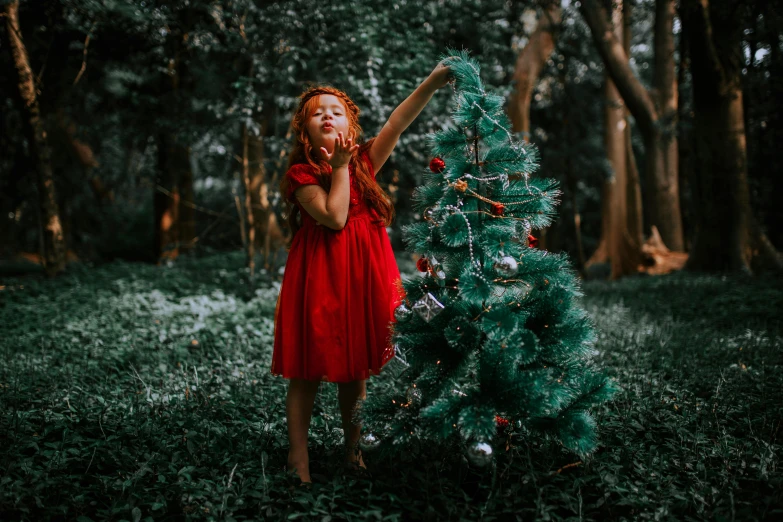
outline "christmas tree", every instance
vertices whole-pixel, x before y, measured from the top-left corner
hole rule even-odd
[[[407,251],[423,254],[416,266],[422,274],[401,280],[405,299],[395,313],[391,339],[402,370],[392,387],[378,389],[361,405],[360,416],[365,428],[359,444],[364,450],[410,444],[414,440],[460,443],[473,463],[481,465],[491,461],[492,446],[506,427],[546,432],[556,437],[565,447],[584,457],[596,448],[596,426],[589,409],[607,400],[618,390],[612,381],[596,370],[590,362],[596,338],[593,325],[579,304],[579,283],[565,254],[555,254],[536,248],[531,231],[550,225],[560,193],[556,180],[531,178],[538,166],[538,149],[512,135],[503,97],[487,92],[480,79],[479,64],[464,51],[449,50],[444,58],[450,69],[455,105],[452,116],[454,125],[431,136],[434,155],[422,186],[414,192],[414,206],[424,219],[402,229]]]

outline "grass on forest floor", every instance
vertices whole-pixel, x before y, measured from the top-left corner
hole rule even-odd
[[[585,284],[585,305],[599,328],[598,360],[623,388],[616,400],[595,412],[600,429],[601,449],[584,463],[549,440],[512,431],[507,449],[499,443],[495,467],[473,469],[459,456],[444,455],[435,448],[405,447],[392,459],[365,457],[375,477],[370,481],[347,478],[335,472],[342,455],[342,434],[334,384],[323,384],[314,410],[310,443],[312,470],[323,478],[311,491],[290,492],[282,471],[287,452],[284,400],[287,381],[270,375],[272,320],[279,284],[262,278],[250,284],[239,252],[196,259],[179,259],[171,268],[116,262],[97,268],[73,266],[69,273],[50,281],[35,277],[6,279],[0,297],[0,447],[4,448],[0,478],[0,515],[4,519],[151,520],[176,518],[349,520],[520,519],[591,520],[684,518],[726,520],[779,519],[783,514],[783,475],[780,468],[783,411],[782,342],[783,286],[780,279],[676,275]]]

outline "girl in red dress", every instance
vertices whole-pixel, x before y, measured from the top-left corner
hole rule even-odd
[[[377,373],[394,354],[389,342],[394,310],[403,298],[400,275],[386,230],[395,213],[389,198],[377,183],[376,175],[391,154],[401,134],[418,115],[437,89],[448,83],[448,68],[440,63],[414,92],[395,109],[377,137],[360,145],[362,130],[358,123],[359,109],[343,91],[330,87],[313,87],[303,93],[292,123],[296,139],[280,189],[289,204],[289,224],[293,233],[275,314],[274,351],[271,372],[289,379],[286,407],[289,439],[288,470],[295,470],[304,484],[310,482],[307,442],[312,409],[320,381],[336,382],[346,445],[345,465],[364,469],[361,453],[356,447],[361,427],[351,422],[357,401],[366,397],[366,378]]]

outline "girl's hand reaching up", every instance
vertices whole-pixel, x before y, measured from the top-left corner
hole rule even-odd
[[[333,169],[344,167],[348,165],[353,154],[360,146],[357,144],[352,144],[352,137],[345,140],[342,131],[335,139],[333,151],[330,155],[325,147],[321,147],[320,150],[322,154]]]
[[[450,72],[450,68],[441,62],[435,68],[431,73],[428,79],[435,88],[439,89],[445,86],[449,81]]]

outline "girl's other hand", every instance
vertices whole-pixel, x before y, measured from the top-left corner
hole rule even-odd
[[[343,167],[348,165],[353,154],[360,146],[352,144],[352,138],[345,140],[342,131],[336,136],[333,151],[330,155],[325,147],[320,148],[321,152],[333,169]]]
[[[449,83],[450,68],[441,62],[435,68],[430,74],[429,79],[434,87],[437,89],[444,87],[444,86]]]

